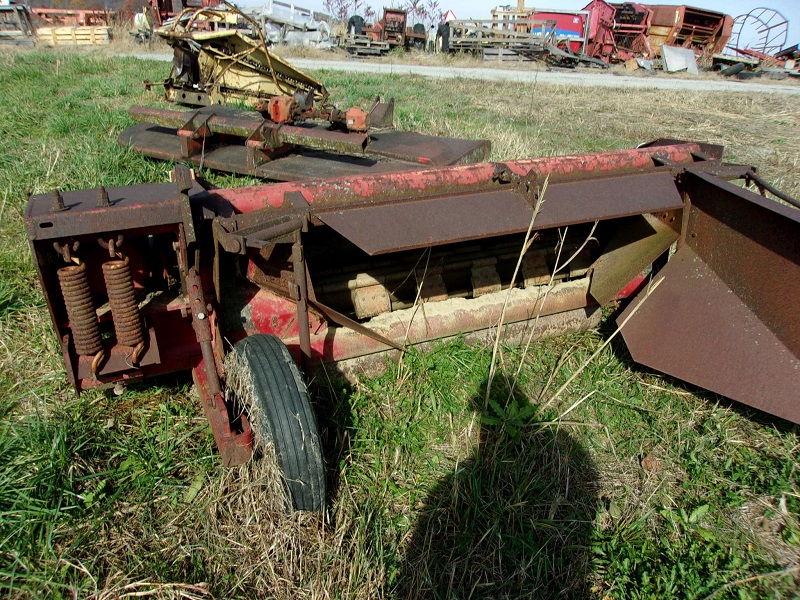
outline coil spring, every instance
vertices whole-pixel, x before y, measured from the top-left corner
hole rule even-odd
[[[102,350],[102,339],[95,309],[91,297],[91,292],[85,262],[78,265],[72,265],[60,268],[57,273],[65,303],[76,351],[80,355],[88,356],[95,355]]]
[[[142,324],[134,291],[134,287],[129,265],[129,261],[127,257],[123,260],[114,260],[106,262],[102,266],[105,281],[118,344],[126,346],[135,347],[144,341]]]

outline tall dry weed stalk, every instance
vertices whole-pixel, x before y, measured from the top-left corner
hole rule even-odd
[[[493,381],[495,376],[500,343],[502,335],[506,311],[510,296],[514,287],[524,256],[527,252],[535,240],[535,236],[531,235],[537,217],[545,200],[545,196],[549,180],[549,174],[542,185],[540,190],[537,190],[536,201],[517,262],[504,301],[500,316],[497,325],[497,329],[493,346],[492,353],[484,400],[486,406],[488,406]]]
[[[580,365],[560,388],[542,405],[542,409],[545,409],[552,405],[574,381],[587,366],[592,363],[620,332],[629,321],[644,304],[663,281],[664,277],[660,277],[656,282],[649,286],[645,295],[636,305],[614,331],[595,352]],[[578,406],[574,405],[564,413],[564,415],[571,411]],[[589,396],[585,396],[580,402],[584,401]]]
[[[515,372],[512,378],[509,388],[509,399],[513,397],[520,374],[538,326],[542,310],[553,287],[556,275],[570,264],[575,258],[579,256],[586,246],[592,241],[597,241],[594,237],[594,233],[598,225],[599,221],[595,221],[589,233],[584,241],[574,253],[562,264],[561,262],[561,255],[567,235],[568,227],[566,227],[563,233],[559,232],[560,237],[557,248],[555,264],[541,301],[537,300],[537,307],[534,319]]]

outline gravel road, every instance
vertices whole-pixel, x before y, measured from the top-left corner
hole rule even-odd
[[[704,91],[762,93],[800,95],[800,85],[763,83],[755,81],[740,81],[720,79],[699,79],[661,78],[657,75],[640,77],[622,76],[590,70],[562,71],[528,70],[510,70],[495,68],[473,68],[382,63],[359,60],[344,61],[288,58],[291,63],[301,70],[324,70],[403,75],[415,75],[444,79],[465,79],[527,83],[539,82],[548,84],[599,87]],[[172,54],[142,54],[121,55],[153,60],[172,61]]]

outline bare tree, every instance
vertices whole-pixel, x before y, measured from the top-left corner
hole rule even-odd
[[[410,26],[418,22],[422,22],[426,21],[426,11],[425,9],[424,0],[407,0],[399,7],[407,12],[407,24]]]
[[[325,11],[332,15],[334,19],[346,23],[351,16],[359,14],[369,21],[376,15],[374,9],[362,0],[324,0],[323,4]]]
[[[425,8],[427,16],[426,25],[437,25],[444,20],[445,11],[441,7],[439,0],[425,0]]]
[[[440,7],[439,0],[406,0],[400,7],[408,13],[408,22],[409,26],[420,22],[425,24],[426,26],[435,25],[442,19],[443,13]]]
[[[376,11],[371,5],[365,4],[363,8],[363,16],[366,22],[370,23],[374,23],[376,20]]]

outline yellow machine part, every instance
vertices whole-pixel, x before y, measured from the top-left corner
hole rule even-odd
[[[328,92],[322,82],[301,71],[268,50],[263,41],[250,39],[235,29],[188,29],[173,24],[156,30],[157,35],[165,39],[173,48],[196,55],[199,72],[198,88],[206,93],[214,104],[225,104],[231,101],[236,101],[253,106],[260,100],[274,96],[313,93],[315,103],[324,103],[328,97]],[[212,11],[205,9],[204,13],[211,13],[214,18],[203,21],[216,26],[228,22],[225,11]]]

